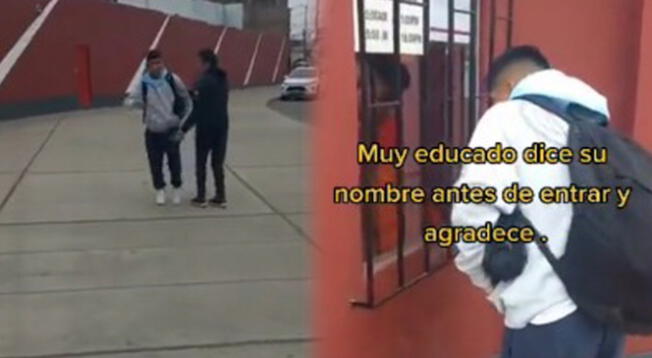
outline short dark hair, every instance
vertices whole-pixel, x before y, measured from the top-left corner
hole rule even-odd
[[[154,49],[147,52],[146,61],[149,62],[153,60],[161,59],[162,58],[162,54],[160,50]]]
[[[218,61],[218,59],[213,50],[206,48],[199,51],[198,54],[199,57],[202,62],[208,64],[212,67],[217,67]]]
[[[489,90],[493,90],[497,84],[498,79],[500,76],[506,69],[514,64],[521,62],[529,62],[542,69],[549,69],[551,66],[548,60],[537,47],[529,45],[524,45],[511,48],[507,50],[492,62],[487,79],[487,85]]]

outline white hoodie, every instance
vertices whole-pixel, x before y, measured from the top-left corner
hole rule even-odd
[[[125,100],[124,104],[133,107],[139,107],[144,105],[142,95],[142,84],[147,85],[147,108],[144,108],[144,122],[148,130],[157,133],[164,133],[172,128],[179,127],[191,115],[193,108],[193,101],[186,87],[180,78],[176,74],[171,73],[178,96],[185,102],[185,113],[181,119],[173,113],[174,93],[166,78],[169,72],[165,69],[159,78],[153,78],[146,71],[142,76],[136,87],[130,92]]]
[[[548,147],[563,147],[567,145],[568,126],[563,120],[533,104],[522,100],[511,100],[496,105],[487,111],[478,123],[470,142],[469,147],[493,147],[498,143],[515,148],[519,154],[519,160],[513,164],[485,165],[473,164],[464,166],[456,184],[483,187],[495,187],[498,193],[516,181],[522,187],[528,186],[535,192],[535,200],[529,204],[519,204],[522,211],[539,233],[549,238],[548,244],[555,257],[563,256],[572,217],[572,204],[543,204],[538,198],[538,192],[544,187],[569,187],[570,175],[567,164],[528,164],[522,161],[522,151],[536,142],[543,142]],[[481,266],[484,250],[483,243],[461,243],[457,245],[459,252],[455,259],[456,266],[468,275],[473,283],[487,291],[490,300],[504,316],[506,327],[514,329],[524,328],[527,324],[541,325],[554,322],[565,317],[576,310],[576,306],[567,294],[564,286],[535,244],[526,245],[528,260],[522,274],[513,281],[492,287]],[[581,81],[567,76],[556,70],[545,70],[533,74],[522,80],[512,92],[512,98],[527,94],[536,94],[579,105],[609,116],[606,98]],[[499,201],[494,204],[454,204],[451,223],[456,226],[484,226],[486,222],[495,223],[501,213],[511,213],[516,206],[501,201],[499,194]]]

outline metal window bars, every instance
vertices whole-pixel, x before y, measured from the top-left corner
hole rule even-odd
[[[512,43],[513,29],[513,22],[514,0],[508,0],[507,9],[507,16],[499,16],[497,13],[497,0],[491,0],[490,5],[490,36],[489,59],[495,59],[495,41],[496,35],[497,21],[504,21],[508,23],[507,30],[507,47],[510,47]]]
[[[424,54],[418,60],[418,78],[420,145],[428,147],[436,144],[431,134],[433,122],[439,123],[434,127],[441,129],[435,136],[448,145],[464,145],[468,140],[478,118],[479,105],[484,96],[479,94],[479,45],[480,19],[479,15],[481,0],[469,0],[468,9],[456,8],[456,0],[448,0],[448,27],[444,29],[430,28],[430,0],[419,1],[409,0],[392,0],[393,15],[393,52],[390,56],[397,69],[393,87],[391,100],[376,101],[374,96],[376,84],[367,61],[369,56],[365,40],[365,0],[357,0],[358,49],[357,57],[360,74],[359,85],[361,113],[360,142],[367,144],[377,143],[378,138],[375,117],[379,110],[394,109],[396,118],[397,147],[404,147],[404,97],[402,93],[401,50],[401,4],[417,5],[423,9]],[[352,299],[351,304],[357,307],[372,308],[380,306],[432,274],[446,261],[446,251],[437,250],[424,242],[417,254],[422,255],[422,268],[418,274],[406,275],[406,217],[404,204],[399,204],[396,211],[397,221],[397,245],[394,254],[395,275],[391,276],[396,285],[389,294],[379,295],[376,288],[377,278],[376,234],[374,230],[375,220],[371,205],[361,205],[365,287],[363,299]],[[494,58],[497,19],[508,23],[507,44],[512,45],[513,0],[508,0],[508,16],[497,16],[496,0],[490,0],[488,62]],[[419,174],[420,184],[427,190],[433,181],[433,170],[450,173],[435,173],[439,184],[449,185],[454,174],[450,168],[429,168],[421,165]],[[360,182],[362,187],[372,187],[374,180],[374,168],[369,165],[361,165]],[[468,16],[470,24],[468,31],[458,30],[455,25],[456,16]],[[431,31],[446,33],[445,45],[429,41]],[[397,185],[402,187],[406,178],[402,169],[397,171]],[[426,210],[421,210],[420,224],[423,228],[428,221]],[[468,44],[461,44],[456,41],[456,36],[468,37]],[[443,257],[445,261],[433,259],[433,251]],[[433,84],[436,80],[444,83]],[[434,88],[441,86],[441,91]]]

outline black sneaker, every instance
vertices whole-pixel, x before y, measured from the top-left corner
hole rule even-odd
[[[216,197],[209,201],[211,206],[222,208],[226,208],[226,200]]]
[[[207,201],[206,200],[202,198],[197,197],[191,200],[191,205],[202,208],[206,208],[208,205]]]

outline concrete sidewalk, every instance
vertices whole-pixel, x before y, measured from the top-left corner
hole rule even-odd
[[[186,202],[194,195],[194,162],[192,135],[183,143],[186,201],[183,206],[156,207],[146,163],[139,113],[121,108],[86,111],[0,123],[0,318],[0,358],[13,357],[199,357],[308,357],[310,337],[308,311],[309,275],[306,191],[307,152],[304,144],[305,126],[267,109],[266,102],[275,95],[273,88],[233,91],[231,109],[232,119],[228,154],[227,197],[230,205],[227,210],[191,208]]]

